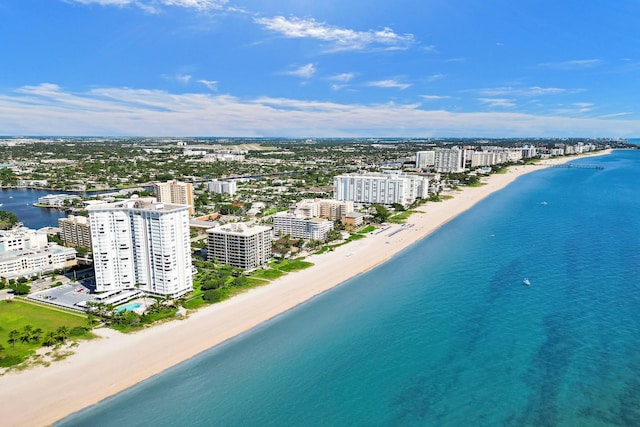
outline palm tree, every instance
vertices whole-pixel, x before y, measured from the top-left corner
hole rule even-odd
[[[64,325],[61,326],[56,329],[56,337],[57,341],[62,342],[66,341],[67,337],[68,337],[69,331],[68,327]]]
[[[109,303],[104,307],[104,312],[106,317],[113,317],[115,312],[116,312],[115,306],[113,304]]]
[[[54,345],[57,341],[57,336],[55,332],[51,331],[50,331],[46,333],[44,337],[43,342],[44,345],[49,347]]]
[[[19,338],[22,343],[28,343],[31,339],[31,332],[26,330],[23,330]]]
[[[31,340],[37,343],[40,339],[43,332],[44,331],[40,328],[37,328],[32,331],[32,333]]]
[[[87,314],[87,321],[90,328],[91,328],[94,326],[94,322],[95,316],[90,310]]]
[[[147,303],[145,295],[143,290],[143,296],[142,300],[144,305],[144,311],[143,313],[147,311]],[[146,285],[142,283],[137,283],[134,285],[139,292],[140,290],[140,288]]]
[[[20,336],[20,340],[22,343],[26,343],[30,341],[32,339],[33,327],[32,325],[25,325],[22,332]]]
[[[13,347],[15,347],[15,343],[19,340],[20,334],[19,330],[13,330],[9,332],[8,341],[10,345],[11,343]]]
[[[160,299],[156,299],[152,305],[148,308],[149,313],[157,313],[161,311],[162,309],[161,301]]]

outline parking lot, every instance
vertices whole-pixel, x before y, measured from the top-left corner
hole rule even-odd
[[[97,295],[91,293],[91,288],[82,283],[74,282],[70,282],[70,283],[32,293],[26,298],[36,301],[54,305],[79,311],[84,311],[84,309],[78,306],[78,303],[85,301],[92,301],[96,300]]]

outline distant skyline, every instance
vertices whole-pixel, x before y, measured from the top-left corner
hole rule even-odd
[[[207,136],[224,137],[640,137],[640,37],[637,28],[640,4],[637,0],[604,1],[498,0],[341,0],[0,0],[0,77],[0,135]]]

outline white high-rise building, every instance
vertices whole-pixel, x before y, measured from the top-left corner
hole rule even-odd
[[[428,178],[420,175],[409,175],[398,173],[367,173],[365,174],[345,174],[334,177],[334,199],[342,201],[352,201],[358,203],[380,204],[391,205],[397,203],[407,207],[419,198],[428,199]]]
[[[207,251],[208,259],[212,261],[214,260],[240,268],[247,270],[252,269],[268,262],[272,256],[271,237],[272,236],[271,227],[253,225],[249,225],[242,223],[231,223],[225,225],[207,230]]]
[[[293,238],[311,239],[318,240],[325,240],[329,231],[333,229],[334,222],[324,218],[306,218],[302,215],[289,212],[279,212],[273,215],[273,229],[275,234],[288,235]]]
[[[480,152],[473,152],[471,155],[471,167],[491,166],[496,164],[496,153],[492,151],[484,151]]]
[[[154,184],[154,191],[158,201],[162,203],[182,204],[189,205],[189,215],[194,215],[195,211],[194,206],[194,197],[193,184],[174,180],[163,183],[158,183]]]
[[[536,156],[537,155],[537,151],[536,146],[530,145],[524,145],[521,150],[522,150],[522,157],[525,158],[531,158]]]
[[[457,173],[465,171],[466,154],[466,150],[455,147],[450,148],[436,148],[435,151],[434,167],[435,171],[442,173]]]
[[[126,289],[139,289],[147,293],[176,298],[192,291],[192,271],[188,206],[181,204],[158,203],[155,198],[136,198],[128,200],[88,206],[97,292]]]
[[[237,191],[237,185],[235,181],[226,181],[214,180],[207,183],[207,190],[213,193],[224,194],[235,195]]]
[[[430,166],[434,166],[435,162],[435,152],[433,149],[428,151],[420,151],[416,153],[416,168],[426,168]]]

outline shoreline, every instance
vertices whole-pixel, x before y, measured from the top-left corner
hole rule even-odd
[[[491,194],[504,188],[523,175],[580,158],[610,154],[612,149],[580,155],[543,160],[535,164],[510,167],[507,173],[491,175],[483,179],[484,185],[477,187],[467,187],[455,192],[454,198],[438,202],[430,202],[417,208],[419,212],[411,215],[407,221],[412,227],[393,224],[383,232],[377,232],[321,255],[311,255],[305,259],[315,264],[310,268],[283,276],[267,285],[253,289],[224,302],[201,308],[186,319],[169,322],[127,335],[108,329],[93,330],[102,338],[80,343],[74,354],[48,367],[36,366],[20,372],[10,372],[0,377],[0,412],[6,425],[17,426],[48,425],[82,409],[97,403],[161,372],[244,333],[269,320],[341,284],[382,264],[428,235]]]

